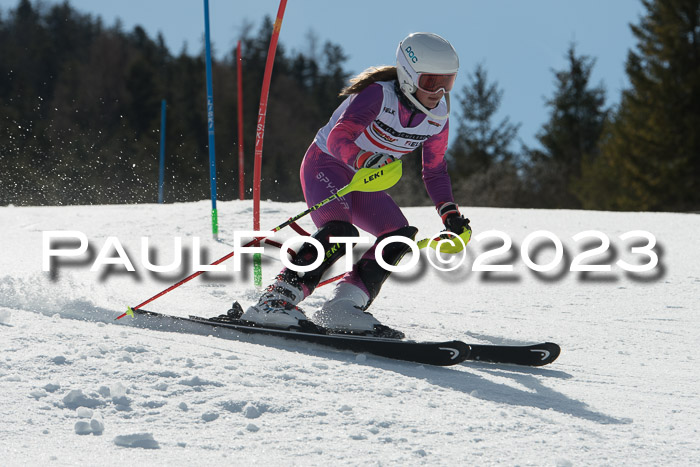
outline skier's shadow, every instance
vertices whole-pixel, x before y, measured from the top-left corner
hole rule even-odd
[[[571,379],[571,375],[561,371],[542,368],[472,362],[462,364],[461,368],[451,368],[419,366],[410,363],[385,361],[378,358],[368,357],[363,364],[395,372],[405,376],[420,379],[443,388],[461,392],[468,396],[491,402],[550,410],[603,424],[631,424],[631,419],[617,418],[592,410],[583,402],[569,397],[543,384],[541,378]],[[527,390],[518,389],[509,385],[494,382],[476,373],[481,372],[504,378],[509,378],[519,385],[524,386]],[[464,367],[468,368],[465,372]]]
[[[366,359],[357,359],[356,355],[341,351],[337,351],[316,345],[279,340],[275,346],[285,350],[308,354],[313,356],[345,361],[350,364],[363,365],[397,373],[410,378],[421,379],[443,388],[461,392],[466,396],[498,403],[549,410],[602,424],[629,424],[631,420],[607,415],[591,409],[583,402],[569,397],[543,384],[542,378],[569,379],[574,377],[563,371],[541,368],[473,362],[467,362],[458,367],[438,367],[407,362],[395,361],[367,354]],[[487,373],[498,377],[511,379],[516,384],[527,389],[522,389],[492,381],[477,373]],[[270,341],[265,338],[268,346]]]
[[[463,364],[459,367],[439,367],[392,360],[370,355],[360,358],[354,353],[336,350],[317,344],[293,341],[273,336],[219,333],[216,328],[205,325],[193,325],[188,322],[174,322],[154,320],[141,320],[134,322],[116,322],[122,324],[162,331],[170,331],[183,332],[185,327],[188,333],[234,340],[240,342],[263,345],[268,348],[292,352],[390,371],[410,378],[421,379],[443,388],[461,392],[467,396],[498,403],[550,410],[603,424],[626,424],[632,422],[628,419],[621,419],[597,412],[589,408],[584,402],[571,398],[544,385],[540,380],[544,378],[571,379],[571,375],[561,371],[542,368],[472,362]],[[513,380],[513,382],[526,388],[525,390],[492,381],[477,373],[484,373]]]

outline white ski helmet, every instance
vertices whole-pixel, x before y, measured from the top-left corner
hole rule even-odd
[[[433,114],[427,109],[415,98],[414,93],[419,89],[429,93],[444,91],[449,110],[449,95],[455,80],[459,67],[459,59],[455,50],[448,41],[433,33],[417,32],[410,35],[400,42],[397,51],[397,72],[400,89],[413,104],[417,106],[420,110],[434,118],[446,119],[447,116],[441,118]]]

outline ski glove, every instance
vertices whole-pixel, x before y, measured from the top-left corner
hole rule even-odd
[[[361,150],[358,154],[355,161],[355,168],[359,169],[362,168],[370,168],[374,169],[382,167],[396,160],[394,156],[388,154],[377,152],[372,152]]]
[[[470,222],[468,218],[466,218],[460,213],[457,205],[452,202],[438,204],[437,208],[438,212],[441,217],[446,229],[458,235],[462,234],[466,230],[472,231],[469,222]]]

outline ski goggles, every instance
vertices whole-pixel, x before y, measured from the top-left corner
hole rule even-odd
[[[420,90],[430,94],[435,94],[442,90],[446,93],[448,93],[452,90],[456,77],[456,73],[448,74],[440,74],[422,73],[419,74],[417,86]]]

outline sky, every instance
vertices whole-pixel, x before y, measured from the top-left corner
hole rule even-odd
[[[628,86],[624,68],[627,52],[637,45],[628,25],[637,24],[644,10],[640,0],[539,0],[535,1],[507,0],[492,1],[462,0],[431,2],[417,0],[332,2],[325,0],[288,0],[280,35],[280,43],[289,51],[309,52],[309,34],[315,35],[321,43],[328,41],[340,45],[349,58],[345,66],[348,71],[357,73],[370,66],[395,63],[396,47],[403,38],[412,32],[425,31],[437,33],[451,42],[460,55],[460,70],[453,94],[457,97],[477,64],[484,64],[490,82],[495,82],[504,94],[494,125],[507,116],[512,123],[521,124],[518,136],[527,146],[537,146],[535,134],[549,118],[545,100],[553,95],[555,88],[553,70],[566,69],[565,55],[571,43],[576,42],[577,55],[586,55],[596,59],[591,85],[603,84],[607,92],[607,105],[618,104],[621,90]],[[172,53],[179,53],[185,43],[192,55],[203,47],[204,15],[203,0],[70,0],[70,4],[82,12],[101,17],[109,27],[119,18],[127,31],[140,24],[152,38],[160,31]],[[279,6],[279,0],[210,0],[211,41],[219,58],[233,49],[246,24],[252,24],[255,34],[266,14],[275,19]],[[18,0],[0,0],[0,8],[4,15],[18,4]],[[56,0],[42,0],[47,4],[61,3]],[[214,94],[218,85],[227,84],[214,82]]]

